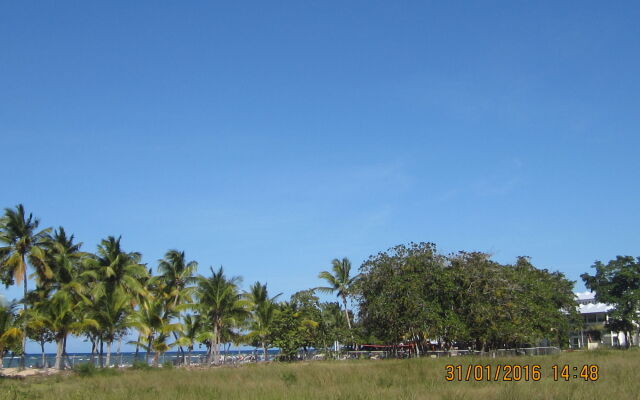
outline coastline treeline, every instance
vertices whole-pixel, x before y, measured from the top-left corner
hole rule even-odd
[[[245,344],[262,349],[265,359],[269,348],[279,348],[281,360],[294,360],[299,352],[314,349],[328,351],[336,341],[355,349],[362,344],[410,344],[419,352],[435,347],[446,348],[456,345],[482,350],[539,343],[542,339],[553,345],[565,346],[576,318],[576,306],[572,283],[560,273],[535,268],[526,257],[519,257],[514,265],[499,264],[483,253],[439,254],[432,243],[402,245],[373,256],[362,264],[358,274],[354,274],[348,258],[334,259],[329,270],[318,273],[323,286],[297,291],[286,301],[268,291],[267,283],[255,282],[242,291],[240,277],[229,275],[222,267],[198,274],[198,263],[189,259],[182,250],[169,250],[153,267],[142,263],[142,253],[126,250],[120,237],[107,236],[92,253],[63,228],[42,228],[38,219],[20,205],[5,209],[0,219],[0,280],[5,286],[16,285],[23,289],[23,299],[0,304],[0,357],[10,352],[20,356],[24,367],[24,350],[27,338],[40,344],[44,356],[45,343],[56,343],[55,368],[63,369],[67,340],[71,335],[85,339],[101,365],[109,366],[127,337],[135,336],[136,356],[143,351],[146,362],[157,365],[163,352],[176,348],[187,365],[193,350],[202,346],[207,350],[207,363],[213,365],[220,363],[225,346]],[[321,301],[318,292],[333,293],[337,301]]]

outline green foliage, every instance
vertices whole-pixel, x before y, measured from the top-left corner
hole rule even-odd
[[[105,376],[113,376],[120,375],[120,372],[118,370],[111,368],[98,368],[92,363],[82,363],[74,366],[73,371],[82,377]]]
[[[318,277],[326,281],[329,286],[315,288],[318,290],[325,293],[336,293],[337,295],[342,301],[344,308],[345,316],[349,330],[352,328],[348,310],[347,307],[347,298],[352,295],[354,283],[358,277],[352,277],[350,272],[351,270],[351,264],[348,258],[344,257],[342,260],[336,259],[332,260],[332,272],[326,271],[321,271]]]
[[[624,332],[630,338],[629,332],[640,329],[636,324],[640,313],[640,257],[636,258],[629,256],[617,256],[615,260],[610,260],[607,264],[597,261],[591,266],[597,271],[593,276],[586,273],[581,275],[586,287],[595,292],[595,299],[601,302],[615,306],[610,315],[610,319],[606,326],[612,330]],[[627,346],[631,342],[627,340]]]
[[[14,350],[21,347],[22,330],[20,328],[16,311],[17,305],[16,303],[7,303],[3,302],[0,306],[0,360],[4,356],[5,352],[10,350]]]
[[[135,370],[149,370],[153,368],[147,363],[147,362],[139,360],[134,360],[130,368],[130,369]]]
[[[273,325],[273,344],[280,349],[280,359],[283,361],[291,361],[295,360],[298,351],[304,343],[304,339],[300,333],[304,328],[302,321],[301,314],[295,310],[294,306],[288,303],[283,303],[276,314]]]
[[[5,210],[0,219],[0,281],[6,285],[24,283],[24,312],[17,314],[15,304],[0,306],[0,354],[10,351],[20,353],[25,335],[41,343],[55,341],[57,345],[57,367],[61,368],[67,335],[83,335],[91,342],[95,351],[106,346],[106,360],[110,359],[112,343],[126,336],[132,328],[138,331],[137,347],[154,354],[153,365],[158,366],[160,356],[175,346],[185,346],[190,353],[198,342],[208,347],[210,363],[220,363],[220,346],[231,342],[260,346],[266,356],[269,347],[279,347],[282,360],[294,360],[299,350],[330,348],[334,341],[380,343],[412,342],[424,345],[428,339],[435,339],[445,346],[462,342],[479,349],[528,344],[544,338],[563,346],[577,319],[571,282],[559,273],[536,268],[523,256],[513,265],[498,264],[485,254],[462,252],[446,256],[439,254],[433,244],[423,243],[397,247],[371,257],[360,268],[360,275],[353,276],[349,258],[333,259],[330,269],[319,274],[326,286],[296,292],[288,302],[278,302],[279,295],[269,296],[266,283],[255,282],[245,294],[240,290],[240,277],[227,277],[222,269],[212,270],[210,276],[194,276],[199,264],[187,260],[184,252],[170,249],[158,263],[156,276],[141,260],[141,253],[124,251],[120,237],[110,236],[101,241],[94,254],[83,252],[79,243],[61,227],[54,231],[49,228],[39,229],[40,222],[19,205]],[[596,276],[582,275],[588,287],[596,291],[598,300],[616,305],[610,325],[611,329],[632,330],[640,308],[640,259],[619,257],[606,265],[596,262]],[[316,290],[337,295],[337,302],[320,302]],[[349,300],[356,301],[359,319],[355,321],[348,305]],[[35,289],[28,291],[27,279],[35,280]],[[147,363],[138,362],[136,368],[149,368]],[[92,374],[91,367],[81,367],[88,369],[80,374]]]
[[[81,364],[76,364],[73,369],[78,375],[86,377],[95,375],[97,369],[93,363],[79,363]]]
[[[421,345],[428,339],[436,339],[445,347],[457,342],[464,342],[477,349],[518,346],[535,343],[543,338],[560,345],[567,343],[571,322],[575,316],[576,305],[572,290],[573,284],[560,273],[537,269],[525,258],[519,258],[515,265],[503,265],[491,260],[487,254],[462,252],[448,256],[437,253],[435,245],[430,243],[411,244],[407,246],[402,245],[372,257],[362,265],[360,276],[355,286],[360,304],[360,317],[366,333],[388,343],[411,341]]]
[[[249,306],[238,289],[239,277],[227,278],[221,266],[217,271],[211,270],[211,277],[199,276],[198,281],[198,288],[196,294],[198,302],[197,310],[204,318],[204,322],[210,334],[208,339],[210,351],[209,362],[219,363],[220,357],[220,351],[219,347],[224,338],[230,339],[238,334],[232,329],[241,325],[249,316]]]

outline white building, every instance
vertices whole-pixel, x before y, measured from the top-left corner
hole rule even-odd
[[[588,291],[576,293],[576,299],[578,303],[578,310],[584,322],[583,327],[579,332],[575,332],[571,335],[570,344],[572,348],[579,348],[594,349],[600,347],[614,347],[626,345],[626,339],[624,333],[607,330],[605,325],[609,318],[609,313],[614,307],[610,305],[596,302],[594,293]],[[632,342],[638,344],[638,339],[636,336]]]

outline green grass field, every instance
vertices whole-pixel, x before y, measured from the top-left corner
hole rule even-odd
[[[285,364],[253,365],[195,370],[174,369],[109,371],[91,376],[80,376],[76,374],[19,380],[0,379],[0,399],[147,399],[151,400],[178,399],[373,399],[381,398],[398,399],[481,399],[485,398],[508,399],[640,399],[640,350],[611,351],[574,352],[551,356],[505,358],[488,360],[462,357],[435,359],[336,361]],[[541,364],[542,375],[540,381],[500,382],[446,381],[446,364],[462,364],[464,369],[468,364],[520,364]],[[576,366],[596,363],[599,367],[599,379],[595,382],[586,382],[580,378],[568,381],[553,381],[552,368],[554,364]]]

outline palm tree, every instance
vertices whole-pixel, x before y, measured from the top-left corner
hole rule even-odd
[[[269,346],[269,338],[277,306],[275,302],[276,298],[280,296],[281,293],[271,298],[268,297],[267,285],[256,281],[250,288],[246,296],[250,303],[251,311],[250,332],[244,337],[250,342],[258,342],[262,348],[264,360],[267,361],[267,350]]]
[[[92,276],[96,284],[94,288],[96,297],[100,297],[106,293],[119,289],[131,296],[132,303],[135,303],[135,296],[145,290],[141,282],[141,278],[147,276],[148,272],[145,265],[141,264],[141,254],[137,252],[126,252],[122,250],[120,243],[121,237],[116,238],[110,235],[99,244],[96,256],[88,262],[89,266],[93,273]]]
[[[35,290],[29,291],[27,301],[29,308],[24,312],[20,316],[24,323],[27,338],[39,343],[41,350],[41,357],[42,367],[46,368],[46,361],[45,344],[54,340],[53,333],[50,328],[48,310],[50,293],[51,291],[43,286],[38,285]]]
[[[194,274],[199,264],[195,261],[185,262],[185,253],[177,250],[169,250],[159,262],[158,267],[159,275],[155,278],[164,283],[165,289],[172,301],[175,307],[182,301],[190,298],[192,291],[192,287],[197,281]]]
[[[7,270],[17,285],[23,284],[25,302],[23,304],[25,313],[27,309],[26,299],[28,288],[27,264],[31,264],[39,278],[52,278],[52,272],[46,263],[43,245],[47,238],[49,228],[38,231],[40,221],[30,213],[27,216],[23,204],[18,204],[14,209],[6,208],[0,233],[0,254],[2,258],[0,262],[0,268]],[[24,355],[26,347],[26,329],[22,329],[23,336],[22,343],[23,348],[20,365],[24,368],[25,359]]]
[[[51,297],[48,309],[50,327],[54,334],[57,347],[55,369],[63,369],[62,358],[65,352],[66,339],[71,330],[77,330],[86,325],[96,326],[97,322],[93,319],[83,317],[78,311],[84,306],[90,304],[90,300],[84,295],[87,294],[86,283],[87,277],[83,274],[82,265],[89,255],[80,251],[82,243],[74,243],[74,235],[67,236],[63,227],[59,227],[46,243],[46,259],[53,272],[53,277],[47,285],[56,291]]]
[[[172,308],[167,308],[164,299],[156,297],[155,295],[150,293],[140,304],[138,310],[131,315],[129,324],[138,329],[145,341],[131,342],[146,350],[146,361],[148,364],[150,352],[154,352],[153,366],[157,366],[161,354],[169,350],[175,344],[167,344],[166,341],[172,333],[183,329],[181,323],[170,323],[176,316],[175,312]]]
[[[197,281],[194,274],[199,264],[195,261],[186,262],[185,253],[177,250],[169,250],[165,255],[163,259],[159,260],[158,270],[159,275],[151,280],[152,285],[157,282],[162,285],[167,302],[167,306],[175,309],[183,303],[190,303],[194,288],[193,286]],[[184,351],[181,345],[178,346],[184,362]],[[174,338],[178,340],[177,334],[174,331]],[[176,317],[180,318],[179,310]]]
[[[222,267],[216,272],[211,268],[212,277],[207,278],[200,276],[197,294],[201,314],[206,317],[210,325],[212,345],[209,357],[209,365],[213,362],[219,363],[220,355],[219,346],[222,341],[223,329],[237,325],[246,319],[248,313],[246,301],[243,301],[238,289],[239,277],[228,278],[224,275],[223,268]]]
[[[95,310],[94,317],[100,327],[101,334],[101,338],[106,344],[106,366],[110,367],[112,344],[117,337],[125,334],[129,325],[128,317],[131,312],[130,298],[120,289],[116,289],[115,291],[107,294],[99,299],[97,306]]]
[[[109,325],[113,323],[120,324],[122,307],[121,302],[123,295],[132,309],[146,292],[143,282],[149,275],[145,265],[141,264],[141,254],[137,252],[125,252],[121,246],[121,237],[110,236],[101,241],[97,248],[97,253],[88,257],[83,266],[82,276],[87,280],[86,284],[88,288],[87,294],[89,306],[85,311],[85,318],[98,320]],[[106,341],[109,348],[112,336],[120,333],[109,332],[110,328],[100,324],[99,328],[92,326],[87,326],[84,332],[92,342],[92,354],[99,351],[100,363],[103,359],[103,345]],[[101,304],[108,305],[110,315],[106,316],[98,312]]]
[[[1,361],[7,349],[16,348],[23,336],[22,330],[21,330],[17,321],[16,309],[17,305],[16,303],[5,303],[4,301],[0,301],[0,369],[1,371],[3,366]]]
[[[196,342],[197,342],[202,331],[203,323],[202,319],[199,315],[195,315],[187,314],[183,318],[182,328],[178,342],[181,346],[186,346],[187,348],[188,354],[186,362],[187,366],[191,364],[191,355]]]
[[[351,263],[345,256],[342,260],[336,259],[332,260],[332,265],[333,273],[327,271],[323,271],[319,274],[319,278],[325,280],[330,286],[315,288],[325,293],[332,293],[337,292],[337,296],[341,299],[344,307],[344,311],[348,327],[351,332],[352,327],[347,306],[347,298],[351,293],[352,286],[357,277],[350,277]]]

